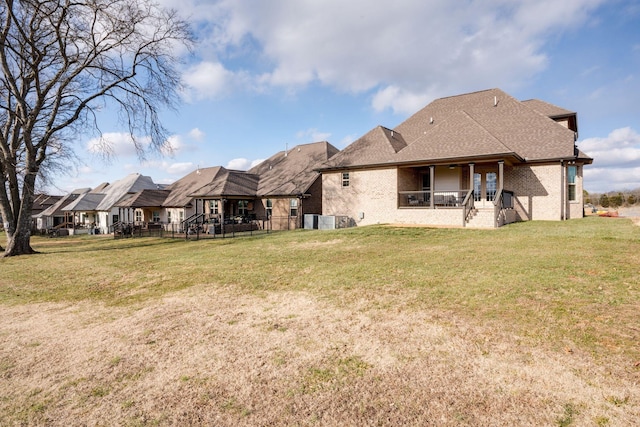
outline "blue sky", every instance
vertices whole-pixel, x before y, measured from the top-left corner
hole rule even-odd
[[[187,87],[177,111],[165,111],[162,118],[171,135],[172,154],[153,156],[140,163],[124,130],[107,110],[99,119],[102,132],[113,144],[115,155],[109,163],[93,153],[94,142],[89,134],[78,139],[76,151],[83,161],[76,171],[55,178],[55,193],[112,182],[134,172],[151,176],[156,183],[171,183],[199,167],[221,166],[244,169],[277,152],[302,143],[326,140],[341,149],[378,124],[392,128],[435,98],[497,87],[522,100],[536,98],[578,112],[579,147],[596,159],[585,170],[585,188],[591,192],[640,188],[640,0],[483,0],[396,0],[392,2],[365,0],[219,0],[159,0],[165,6],[175,8],[193,23],[198,42],[181,67]]]

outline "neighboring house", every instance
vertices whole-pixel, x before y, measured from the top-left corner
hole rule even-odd
[[[534,220],[559,220],[583,217],[583,165],[592,163],[592,159],[576,149],[577,130],[577,113],[537,100],[519,101],[499,89],[482,91],[435,100],[394,129],[376,127],[334,156],[319,169],[323,179],[323,215],[346,215],[357,224],[396,223],[453,226],[496,227],[513,221]]]
[[[64,198],[62,205],[56,209],[65,216],[65,227],[76,230],[95,231],[102,234],[111,232],[113,225],[120,220],[120,211],[117,204],[127,197],[145,189],[157,189],[158,187],[150,177],[141,175],[137,173],[133,173],[111,184],[104,183],[90,191],[85,191],[81,194],[77,194],[73,197]]]
[[[339,151],[328,142],[317,142],[297,146],[290,150],[279,152],[248,171],[229,170],[221,166],[197,169],[174,183],[166,187],[167,193],[158,193],[152,198],[150,192],[146,197],[141,193],[135,195],[146,201],[130,199],[119,204],[120,208],[130,212],[140,212],[140,217],[135,219],[149,218],[143,213],[160,210],[160,222],[171,225],[172,229],[180,231],[197,224],[207,224],[240,223],[255,220],[269,221],[267,226],[275,230],[302,227],[302,213],[322,213],[322,190],[321,177],[316,169]],[[167,196],[161,201],[163,194]]]
[[[254,208],[255,214],[259,217],[270,217],[273,229],[291,229],[303,227],[303,214],[322,214],[322,178],[316,169],[321,165],[338,153],[339,150],[326,141],[300,145],[291,150],[280,152],[252,168],[247,172],[259,176],[259,180]]]
[[[182,230],[186,224],[197,221],[201,222],[215,219],[224,213],[222,205],[224,200],[216,201],[203,200],[194,195],[197,190],[206,186],[221,187],[227,180],[245,172],[237,171],[230,171],[223,167],[217,167],[199,168],[166,187],[170,192],[161,205],[163,212],[162,221],[173,225],[174,229]],[[226,210],[228,216],[234,213],[234,208],[227,203]]]
[[[48,208],[53,205],[60,200],[63,196],[55,196],[44,194],[39,194],[34,197],[34,200],[32,210],[32,216],[35,217]]]
[[[73,215],[71,212],[62,210],[64,207],[91,190],[90,188],[80,188],[72,191],[66,195],[59,198],[57,202],[45,209],[35,216],[36,224],[37,229],[43,232],[55,228],[73,228],[74,223],[73,219]]]
[[[101,233],[108,233],[112,231],[112,227],[121,220],[119,207],[116,205],[124,198],[146,189],[158,189],[159,185],[155,184],[150,176],[144,176],[138,173],[133,173],[109,185],[104,190],[105,196],[96,207],[97,217],[96,223]]]
[[[158,224],[162,223],[162,204],[170,193],[170,190],[150,189],[144,189],[136,193],[128,195],[115,205],[119,211],[118,215],[122,222],[129,223],[133,222],[135,225],[146,224]]]
[[[80,196],[62,208],[62,212],[68,212],[71,218],[72,218],[73,228],[78,233],[93,233],[99,224],[99,218],[97,210],[97,207],[104,198],[105,197],[105,193],[94,193],[95,189]]]
[[[41,213],[52,206],[60,200],[63,196],[53,196],[45,194],[37,194],[34,199],[32,210],[32,228],[34,232],[43,228],[38,226],[38,218],[40,218]],[[0,217],[0,225],[1,223],[1,215]]]

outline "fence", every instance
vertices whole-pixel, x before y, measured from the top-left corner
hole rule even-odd
[[[182,239],[193,240],[223,238],[229,238],[267,234],[272,231],[270,221],[265,219],[239,223],[232,222],[224,224],[210,224],[206,223],[202,224],[194,224],[187,226],[175,223],[166,224],[156,223],[140,223],[128,224],[124,223],[113,226],[113,232],[114,238],[149,237],[180,238]]]

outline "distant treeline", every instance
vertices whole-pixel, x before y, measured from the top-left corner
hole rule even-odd
[[[614,208],[628,206],[632,206],[640,203],[640,188],[631,191],[615,192],[615,191],[604,193],[590,193],[585,190],[584,193],[584,198],[585,202],[594,205],[601,206],[606,208],[610,207]]]

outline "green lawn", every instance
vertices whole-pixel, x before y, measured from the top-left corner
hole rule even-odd
[[[104,237],[86,236],[53,239],[34,237],[31,243],[42,254],[0,260],[0,304],[93,300],[112,305],[136,304],[197,284],[229,285],[245,293],[259,293],[267,291],[306,291],[346,307],[354,301],[376,294],[385,294],[385,299],[371,299],[392,309],[396,306],[445,310],[491,322],[501,322],[534,340],[562,341],[567,335],[596,354],[605,353],[612,348],[640,359],[637,329],[628,330],[629,324],[640,328],[640,229],[629,220],[604,218],[587,218],[564,222],[536,222],[518,223],[496,230],[441,229],[379,226],[332,231],[296,231],[249,238],[197,241],[167,240],[151,238],[116,240]]]
[[[391,425],[632,425],[640,414],[640,228],[629,219],[591,217],[572,221],[519,223],[493,230],[377,226],[328,231],[292,231],[244,238],[191,241],[148,238],[115,240],[105,235],[32,239],[39,255],[0,259],[0,415],[15,425],[74,425],[115,423],[121,425]]]

